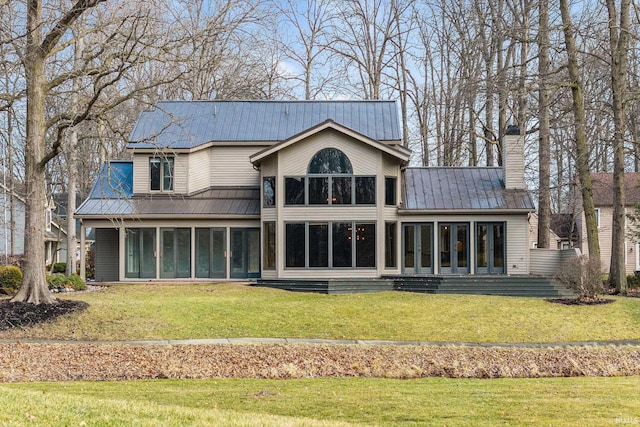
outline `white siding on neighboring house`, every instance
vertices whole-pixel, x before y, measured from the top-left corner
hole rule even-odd
[[[210,185],[214,187],[225,186],[247,186],[256,187],[260,185],[260,173],[254,169],[252,164],[249,160],[249,156],[262,148],[254,146],[222,147],[215,146],[211,148],[211,180]]]
[[[4,193],[0,193],[0,254],[11,254],[11,241],[12,237],[11,226],[11,216],[10,197]],[[13,236],[14,242],[14,255],[22,255],[24,251],[25,212],[25,205],[19,200],[14,197],[14,232]]]

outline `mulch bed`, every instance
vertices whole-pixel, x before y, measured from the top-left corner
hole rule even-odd
[[[24,328],[39,323],[51,321],[62,315],[86,309],[89,305],[85,302],[81,301],[73,301],[60,299],[54,304],[42,304],[36,305],[28,303],[17,302],[13,303],[8,300],[0,300],[0,331],[15,328]]]

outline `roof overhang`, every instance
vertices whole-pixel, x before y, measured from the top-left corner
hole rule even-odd
[[[391,145],[380,142],[329,119],[292,137],[264,149],[250,156],[249,159],[255,167],[259,167],[262,161],[277,152],[309,137],[329,129],[334,130],[377,149],[397,159],[403,164],[408,164],[411,155],[411,151],[399,145]]]
[[[466,209],[462,210],[440,209],[441,210],[433,209],[406,209],[398,208],[398,215],[450,215],[480,216],[485,215],[520,215],[527,214],[534,211],[533,209]]]

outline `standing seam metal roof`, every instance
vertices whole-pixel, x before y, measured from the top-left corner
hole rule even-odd
[[[502,168],[442,167],[433,168],[407,168],[404,172],[404,186],[403,209],[410,210],[534,210],[534,205],[527,191],[521,190],[505,189],[502,174]]]
[[[171,101],[159,102],[152,111],[146,111],[141,113],[130,137],[128,148],[159,148],[188,149],[214,141],[232,142],[236,141],[275,142],[284,140],[330,119],[378,141],[400,141],[401,137],[397,107],[395,101],[368,100],[366,101]]]

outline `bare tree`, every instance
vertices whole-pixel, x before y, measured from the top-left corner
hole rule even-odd
[[[278,6],[278,10],[286,26],[283,32],[294,35],[291,39],[287,38],[281,44],[285,57],[301,70],[292,78],[303,85],[304,99],[309,100],[317,98],[332,78],[331,64],[328,60],[332,41],[329,35],[333,18],[330,6],[331,0],[311,0],[305,3],[292,0],[283,0]]]
[[[539,0],[538,6],[539,12],[538,45],[538,75],[539,111],[538,115],[539,123],[538,148],[538,174],[539,178],[538,191],[538,224],[537,247],[542,248],[549,248],[550,222],[551,213],[550,192],[550,167],[551,163],[550,152],[550,116],[549,112],[550,94],[547,82],[550,74],[549,51],[550,47],[549,20],[549,0]]]
[[[610,283],[615,286],[617,292],[621,294],[627,294],[625,255],[625,205],[624,182],[625,160],[624,146],[625,138],[625,110],[627,79],[627,58],[629,45],[630,9],[630,0],[621,0],[618,9],[615,0],[607,0],[606,4],[609,18],[609,38],[611,49],[611,85],[613,101],[612,106],[614,121],[614,137],[613,141],[614,155],[613,186],[613,214],[612,247],[609,277]]]
[[[596,218],[592,187],[589,159],[585,127],[585,116],[583,90],[578,61],[578,53],[575,40],[574,31],[568,0],[560,0],[560,10],[562,18],[565,45],[568,59],[567,70],[570,80],[569,84],[572,94],[572,108],[574,120],[575,136],[576,167],[580,182],[583,210],[585,218],[589,256],[596,258],[600,258],[600,251]]]
[[[132,91],[124,89],[127,72],[152,58],[162,60],[161,45],[167,47],[166,39],[158,36],[168,34],[162,27],[152,28],[153,3],[144,7],[108,9],[100,6],[105,0],[78,0],[69,7],[47,8],[45,16],[42,0],[28,0],[26,6],[25,44],[21,58],[24,68],[26,91],[26,130],[25,153],[26,211],[25,251],[23,283],[13,300],[34,303],[52,303],[56,300],[49,291],[44,274],[44,216],[46,195],[44,185],[47,165],[63,151],[64,136],[67,130],[92,118],[97,111],[105,112],[130,99]],[[76,110],[55,112],[52,108],[53,96],[81,75],[90,76],[90,84],[85,88],[90,96],[80,100]],[[91,28],[85,28],[85,36],[90,34],[95,37],[85,50],[81,70],[69,65],[74,63],[73,56],[68,53],[73,41],[70,29],[82,16],[91,13]],[[174,74],[170,70],[164,78],[169,78]],[[147,82],[146,88],[159,83]]]

